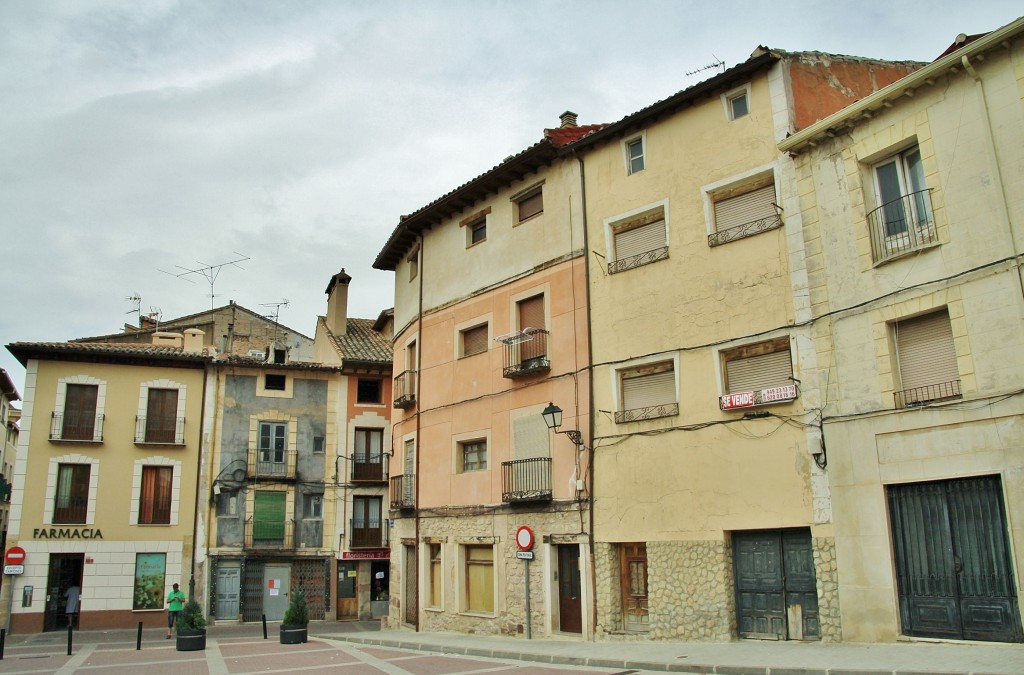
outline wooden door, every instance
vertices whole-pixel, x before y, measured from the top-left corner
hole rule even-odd
[[[241,571],[239,565],[222,565],[217,567],[216,588],[216,618],[222,620],[237,620],[240,611],[239,602]]]
[[[736,594],[737,630],[740,637],[768,639],[820,639],[815,569],[809,528],[789,530],[738,532],[733,535]]]
[[[582,614],[581,577],[579,565],[579,546],[575,544],[560,544],[557,549],[558,553],[559,613],[559,630],[563,632],[576,633],[582,633]]]
[[[404,608],[404,622],[411,625],[417,625],[418,619],[418,578],[416,545],[403,545],[404,556],[403,565],[403,585],[404,591],[402,597]]]
[[[337,603],[338,620],[358,620],[358,580],[357,563],[352,561],[338,561],[338,570]]]
[[[646,545],[642,543],[621,544],[620,575],[620,583],[622,591],[622,604],[624,629],[628,631],[648,631],[650,626],[648,595],[647,560]]]

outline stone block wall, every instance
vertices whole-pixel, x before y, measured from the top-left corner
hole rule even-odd
[[[842,630],[838,588],[838,572],[834,537],[814,537],[812,541],[812,549],[815,568],[821,638],[822,642],[842,642]]]

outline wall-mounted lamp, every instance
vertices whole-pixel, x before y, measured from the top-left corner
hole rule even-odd
[[[547,427],[553,430],[557,433],[565,434],[576,444],[578,448],[582,450],[584,446],[582,435],[580,431],[576,430],[559,431],[558,428],[562,423],[562,416],[563,410],[552,403],[550,403],[541,413]]]

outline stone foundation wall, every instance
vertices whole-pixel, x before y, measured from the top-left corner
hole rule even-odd
[[[838,588],[838,571],[834,538],[828,537],[812,538],[813,559],[815,567],[821,637],[822,642],[842,642],[842,630]]]

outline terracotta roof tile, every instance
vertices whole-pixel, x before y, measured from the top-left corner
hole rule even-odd
[[[329,336],[332,344],[343,361],[353,361],[369,363],[391,364],[393,357],[392,342],[384,335],[373,328],[377,320],[369,319],[348,318],[347,323],[347,334],[338,336],[327,327],[325,317],[320,316],[318,320],[323,324],[323,328]]]
[[[97,356],[130,357],[141,357],[171,360],[198,361],[206,361],[211,359],[206,353],[186,352],[179,348],[163,346],[109,343],[55,342],[17,342],[7,345],[8,350],[24,364],[32,355],[41,354],[93,355]]]
[[[607,124],[595,124],[591,125],[563,127],[544,130],[544,134],[557,149],[579,140],[589,134],[608,126]]]

